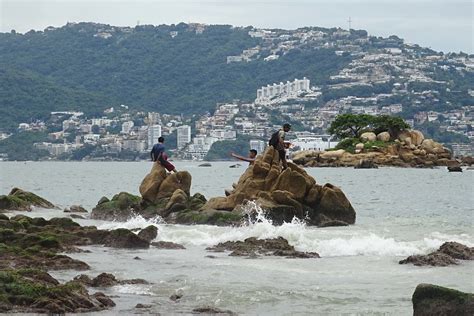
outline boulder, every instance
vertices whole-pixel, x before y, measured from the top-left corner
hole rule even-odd
[[[309,222],[313,224],[318,225],[329,219],[332,220],[336,220],[344,222],[348,224],[355,224],[356,214],[351,204],[341,189],[331,184],[325,184],[321,190],[321,196],[318,203],[312,206],[312,213],[309,214]],[[324,215],[324,220],[320,217]]]
[[[64,212],[67,213],[87,213],[88,211],[86,209],[79,205],[73,205],[68,208],[64,209]]]
[[[362,152],[364,149],[364,145],[363,143],[359,143],[355,145],[355,152],[356,154]]]
[[[474,295],[471,293],[465,293],[457,290],[430,284],[419,284],[416,288],[412,296],[413,310],[413,316],[430,316],[434,315],[457,316],[466,316],[474,315]]]
[[[141,238],[129,230],[122,228],[111,230],[104,243],[104,246],[116,248],[149,248],[149,242]]]
[[[432,154],[436,154],[440,153],[444,151],[443,147],[440,143],[436,142],[432,139],[424,139],[421,144],[421,148],[424,149],[427,153]]]
[[[10,210],[27,211],[31,211],[33,206],[36,207],[51,209],[56,208],[55,205],[43,198],[33,193],[17,188],[13,188],[9,194],[0,196],[0,210]]]
[[[364,132],[366,133],[362,133],[360,136],[361,141],[365,142],[374,141],[378,138],[377,137],[375,133],[371,132]]]
[[[319,254],[312,252],[304,252],[296,251],[293,246],[289,245],[288,241],[281,237],[270,239],[258,239],[253,236],[242,241],[227,241],[205,249],[209,251],[218,252],[231,251],[230,256],[243,256],[253,258],[260,256],[281,256],[289,258],[320,258]]]
[[[391,135],[390,137],[390,133],[386,132],[382,132],[378,134],[377,133],[376,139],[380,141],[386,142],[390,141]]]
[[[117,194],[109,201],[100,203],[92,210],[91,215],[91,219],[108,220],[123,220],[125,221],[131,217],[135,213],[139,213],[140,209],[141,198],[126,192],[122,192]]]
[[[137,236],[147,241],[148,242],[150,242],[156,238],[158,233],[158,229],[157,227],[153,225],[149,225],[149,226],[143,229],[139,232]]]
[[[170,198],[176,190],[180,189],[189,196],[191,184],[191,176],[187,171],[182,171],[175,173],[167,173],[165,168],[158,162],[155,162],[149,174],[145,176],[139,188],[140,193],[145,201],[155,203],[164,198]]]
[[[461,260],[474,260],[474,248],[466,246],[457,242],[444,242],[437,251],[446,254],[452,257],[453,258]]]
[[[428,265],[433,266],[445,266],[459,264],[458,260],[474,260],[474,247],[468,247],[459,243],[455,242],[446,242],[441,245],[439,249],[426,255],[416,255],[410,256],[403,260],[399,261],[399,264],[404,264],[411,263],[417,266],[424,266]]]
[[[425,138],[422,132],[418,130],[411,130],[411,137],[410,135],[413,144],[416,146],[420,146]]]

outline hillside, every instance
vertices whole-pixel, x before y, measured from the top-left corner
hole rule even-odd
[[[260,61],[227,64],[227,56],[239,54],[243,50],[259,44],[260,39],[251,37],[248,33],[251,28],[235,28],[223,25],[207,26],[201,34],[186,24],[171,26],[143,26],[132,28],[121,28],[89,23],[79,23],[57,28],[50,28],[42,32],[30,32],[23,34],[0,33],[0,68],[8,67],[11,71],[3,74],[2,79],[9,87],[3,86],[0,97],[4,125],[8,119],[15,122],[39,115],[45,115],[52,109],[67,109],[71,107],[86,111],[103,110],[113,102],[127,104],[146,110],[153,110],[171,113],[201,113],[213,109],[216,103],[234,99],[254,100],[256,87],[275,81],[285,81],[290,78],[307,76],[315,83],[325,83],[331,74],[351,62],[350,56],[341,57],[334,54],[334,49],[306,50],[296,50],[271,63]],[[26,105],[32,112],[21,114],[11,114],[13,109],[24,108]],[[177,36],[171,37],[170,32],[177,32]],[[25,80],[31,78],[31,86]],[[53,99],[49,93],[56,95]]]

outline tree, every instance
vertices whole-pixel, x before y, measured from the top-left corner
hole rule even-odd
[[[399,134],[400,131],[404,129],[408,129],[411,127],[400,117],[396,116],[384,115],[376,116],[372,118],[373,124],[373,131],[377,134],[385,131],[389,132],[392,137],[394,137]]]
[[[335,135],[341,139],[350,137],[353,138],[358,138],[363,131],[372,131],[377,134],[385,131],[389,132],[392,137],[396,136],[401,130],[411,127],[400,117],[386,115],[374,116],[366,114],[343,114],[337,116],[328,130],[329,133]]]
[[[349,137],[359,137],[362,130],[368,127],[373,123],[374,117],[370,115],[366,114],[357,114],[359,115],[351,114],[341,114],[343,115],[338,115],[329,128],[328,132],[336,136],[341,139]]]

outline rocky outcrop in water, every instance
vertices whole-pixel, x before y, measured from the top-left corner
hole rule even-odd
[[[140,279],[122,280],[118,280],[113,274],[107,273],[100,273],[97,277],[93,278],[87,275],[83,274],[76,276],[73,280],[81,283],[86,286],[93,287],[109,287],[117,285],[132,284],[150,284],[146,280]]]
[[[474,295],[471,293],[466,293],[452,289],[435,285],[427,284],[419,284],[416,288],[412,296],[413,310],[413,316],[431,316],[435,315],[452,316],[466,316],[474,315]]]
[[[191,175],[185,171],[170,174],[158,163],[154,163],[151,171],[143,180],[140,186],[141,197],[124,192],[117,194],[110,200],[104,196],[92,211],[91,218],[105,220],[120,220],[124,221],[135,215],[140,215],[146,218],[152,218],[158,216],[166,218],[169,223],[177,222],[192,223],[198,223],[199,219],[192,216],[189,217],[177,216],[177,213],[183,214],[193,210],[198,210],[206,201],[205,197],[198,193],[190,197]]]
[[[428,168],[436,166],[447,166],[458,162],[452,158],[451,152],[441,144],[431,139],[425,139],[424,135],[419,131],[415,130],[404,130],[394,137],[387,132],[383,132],[377,135],[373,133],[363,133],[360,138],[358,143],[354,145],[353,153],[342,149],[331,151],[316,151],[314,150],[302,151],[295,153],[292,159],[296,164],[308,167],[352,167],[359,166],[361,161],[370,161],[373,165],[382,166],[413,167],[423,167]]]
[[[65,208],[64,211],[66,213],[87,213],[88,211],[83,207],[79,205],[73,205],[68,208]]]
[[[253,236],[242,241],[231,241],[220,243],[218,245],[206,248],[207,251],[219,252],[230,251],[230,256],[243,256],[253,258],[261,256],[280,256],[288,258],[319,258],[319,254],[312,252],[304,252],[296,251],[293,246],[289,245],[288,241],[281,237],[270,239],[258,239]]]
[[[249,213],[244,206],[250,201],[254,201],[256,205],[264,209],[267,215],[275,225],[290,221],[295,217],[306,221],[311,225],[332,226],[354,224],[356,215],[352,206],[342,191],[337,187],[331,184],[320,185],[301,168],[289,162],[289,168],[282,171],[277,152],[270,146],[245,172],[240,178],[234,189],[224,197],[213,198],[208,201],[199,192],[190,197],[191,175],[186,171],[170,174],[158,163],[154,163],[151,172],[145,177],[140,186],[141,197],[123,192],[116,195],[110,200],[103,197],[91,213],[91,218],[107,220],[126,220],[135,214],[148,218],[160,216],[168,223],[192,224],[231,225],[242,223],[243,218],[255,216],[255,211]]]
[[[276,224],[280,224],[284,222],[290,222],[295,217],[306,221],[311,225],[324,225],[330,222],[345,224],[354,224],[356,215],[354,209],[340,188],[330,184],[320,185],[303,169],[292,163],[288,163],[289,168],[282,170],[277,151],[270,146],[245,172],[240,178],[233,191],[226,197],[211,198],[203,207],[201,212],[219,210],[238,215],[243,213],[242,206],[248,201],[254,201],[266,211],[266,215]]]
[[[445,266],[458,264],[460,262],[457,260],[474,260],[474,248],[466,246],[456,242],[446,242],[436,251],[433,252],[426,255],[413,255],[403,260],[399,261],[399,264],[406,264],[410,263],[416,266]]]
[[[48,209],[56,208],[55,205],[43,198],[33,193],[17,188],[13,188],[9,194],[0,196],[0,211],[31,211],[33,207],[47,208]]]
[[[159,249],[186,249],[183,245],[167,241],[159,241],[157,242],[152,242],[151,245]]]

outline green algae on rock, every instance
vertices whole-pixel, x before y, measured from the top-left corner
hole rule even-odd
[[[416,288],[412,296],[413,310],[413,316],[430,316],[434,315],[457,316],[466,316],[474,315],[474,294],[470,293],[466,293],[456,290],[440,286],[429,284],[419,284]]]
[[[9,194],[0,196],[0,211],[4,210],[5,211],[11,210],[12,211],[16,210],[19,211],[31,211],[33,207],[38,207],[50,209],[57,207],[50,202],[43,198],[33,193],[17,188],[13,188]]]

